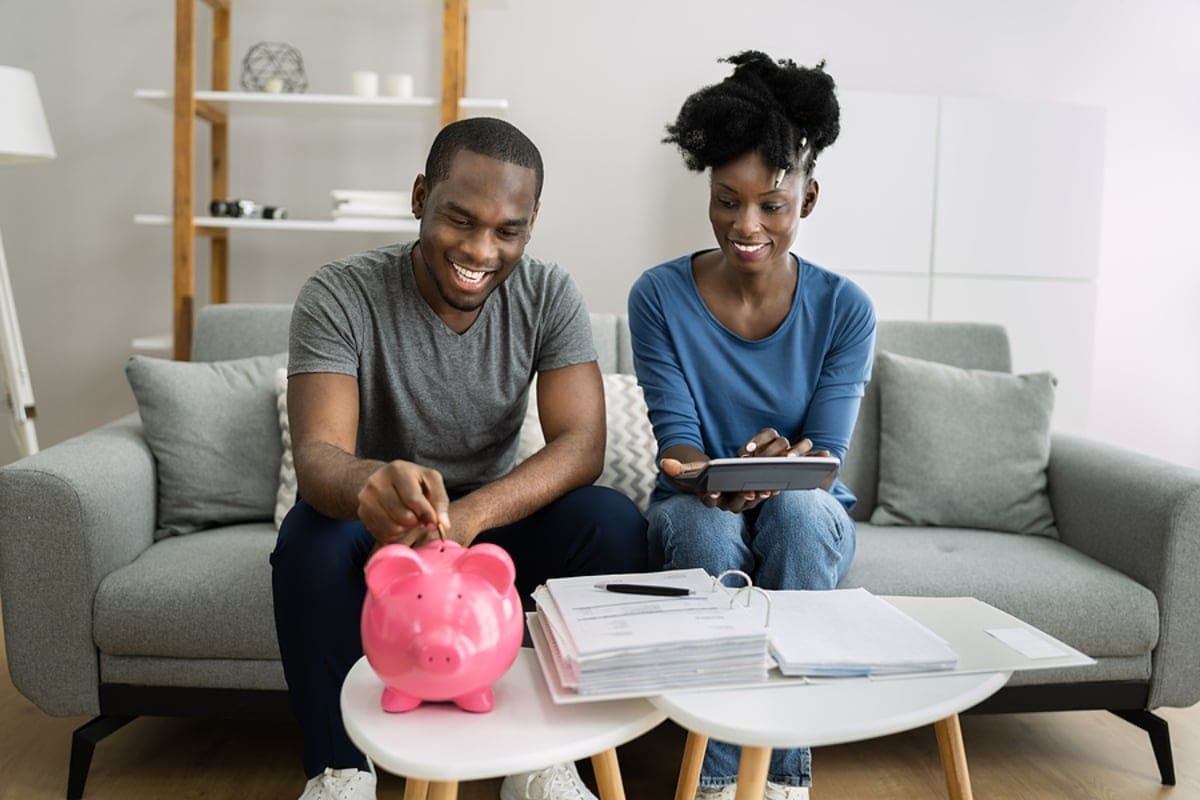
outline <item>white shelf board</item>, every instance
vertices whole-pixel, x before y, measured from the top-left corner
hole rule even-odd
[[[160,334],[137,337],[131,341],[131,349],[136,353],[144,355],[169,355],[173,353],[173,334]]]
[[[359,232],[418,233],[419,223],[414,218],[388,219],[305,220],[299,219],[267,220],[255,218],[239,218],[199,216],[193,218],[195,226],[202,227],[253,230],[328,232]],[[135,224],[161,226],[170,226],[173,218],[164,214],[138,214],[134,216]]]
[[[412,97],[406,98],[382,96],[370,97],[335,94],[299,94],[256,92],[233,92],[200,90],[195,92],[195,97],[226,113],[237,110],[282,112],[342,109],[350,111],[385,112],[432,108],[438,105],[438,101],[431,97]],[[135,98],[155,104],[169,110],[173,107],[173,91],[158,89],[137,89],[134,94]],[[460,108],[472,110],[505,110],[509,107],[507,99],[471,98],[460,98]]]

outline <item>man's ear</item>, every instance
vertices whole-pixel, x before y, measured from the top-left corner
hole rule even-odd
[[[413,184],[411,204],[414,217],[419,220],[422,216],[428,193],[426,177],[422,174],[418,174],[415,179]]]
[[[526,240],[528,240],[532,234],[534,224],[537,218],[540,207],[540,199],[535,202],[535,206],[531,215],[529,223],[526,229]]]
[[[804,218],[810,215],[816,204],[819,194],[819,184],[816,179],[810,178],[807,182],[805,189],[801,208],[800,217]]]

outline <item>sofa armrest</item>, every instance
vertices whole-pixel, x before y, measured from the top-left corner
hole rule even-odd
[[[1148,707],[1170,706],[1185,707],[1200,700],[1200,589],[1200,479],[1200,470],[1171,463],[1084,437],[1053,434],[1048,473],[1049,495],[1062,542],[1122,572],[1155,592],[1159,608],[1159,640],[1154,652]]]
[[[0,469],[0,587],[8,663],[13,683],[21,693],[47,713],[58,715],[99,714],[99,665],[93,634],[93,603],[98,585],[110,572],[129,563],[152,544],[155,527],[156,478],[153,458],[143,438],[141,423],[136,413],[59,444]]]

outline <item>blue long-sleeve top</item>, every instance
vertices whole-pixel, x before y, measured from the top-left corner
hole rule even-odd
[[[845,455],[872,367],[875,331],[875,311],[867,294],[852,281],[798,258],[798,283],[788,315],[775,331],[761,340],[748,340],[733,333],[715,318],[702,299],[692,273],[692,255],[685,255],[645,271],[634,284],[627,302],[636,375],[645,395],[660,459],[664,450],[678,444],[690,444],[712,457],[732,457],[757,431],[771,426],[794,443],[805,437],[840,459]],[[857,500],[840,479],[829,490],[849,510]],[[660,472],[652,500],[657,500],[678,491]]]

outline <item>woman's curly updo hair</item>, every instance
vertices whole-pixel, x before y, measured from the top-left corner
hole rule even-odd
[[[812,68],[798,66],[790,59],[773,60],[763,52],[749,50],[720,60],[734,65],[734,73],[719,83],[702,88],[686,99],[674,124],[667,126],[668,135],[663,142],[677,144],[689,169],[700,171],[720,166],[752,150],[759,150],[773,169],[810,172],[820,152],[835,141],[839,133],[839,108],[833,78],[824,71],[824,60]]]

